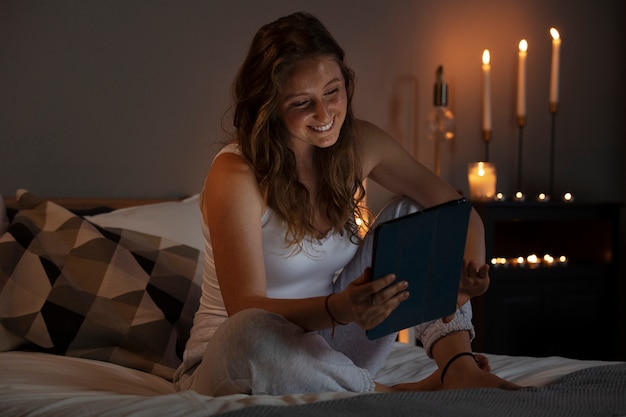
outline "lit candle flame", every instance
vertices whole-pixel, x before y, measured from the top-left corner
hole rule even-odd
[[[550,31],[550,33],[552,37],[554,40],[558,40],[560,37],[560,35],[557,29],[553,28],[551,28]]]
[[[528,48],[528,44],[526,40],[524,39],[522,39],[519,44],[519,50],[523,52],[527,52]]]
[[[485,176],[484,162],[479,162],[478,166],[477,175],[481,177]]]
[[[483,64],[487,65],[490,64],[490,53],[488,49],[485,49],[482,56],[482,60]]]

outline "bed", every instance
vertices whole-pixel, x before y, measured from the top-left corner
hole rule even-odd
[[[626,363],[618,362],[578,360],[561,357],[518,357],[488,354],[495,373],[526,388],[516,391],[481,389],[438,392],[371,394],[325,392],[276,396],[233,395],[213,398],[190,392],[176,392],[171,382],[172,372],[179,362],[200,293],[202,240],[197,196],[175,201],[94,200],[48,200],[22,189],[13,198],[7,199],[8,214],[0,218],[0,412],[0,416],[246,416],[464,416],[553,416],[626,415]],[[389,384],[419,380],[433,372],[435,366],[420,347],[398,342],[376,380]]]

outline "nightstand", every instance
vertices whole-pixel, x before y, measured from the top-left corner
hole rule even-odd
[[[624,284],[619,276],[620,240],[620,204],[595,204],[548,202],[492,202],[473,204],[485,223],[487,260],[493,262],[490,272],[491,282],[488,293],[472,301],[477,335],[474,344],[474,350],[498,354],[540,356],[555,355],[583,359],[626,359],[622,344],[625,337],[624,304]]]

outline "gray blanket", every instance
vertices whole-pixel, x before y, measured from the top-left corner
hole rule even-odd
[[[377,416],[385,417],[418,416],[512,417],[523,416],[551,417],[626,416],[626,363],[589,368],[569,374],[551,385],[539,388],[526,388],[515,391],[488,389],[460,390],[456,391],[371,394],[303,405],[287,406],[257,406],[219,415],[223,417],[247,417],[280,416],[315,417],[356,416],[360,417]]]

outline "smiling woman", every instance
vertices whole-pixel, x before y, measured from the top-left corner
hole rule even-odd
[[[370,341],[364,331],[377,325],[410,296],[407,282],[391,273],[372,281],[370,274],[372,233],[360,240],[357,219],[363,219],[364,179],[370,178],[393,192],[405,197],[383,210],[378,220],[401,216],[422,207],[428,207],[461,197],[454,189],[406,153],[393,138],[374,125],[355,118],[352,111],[354,75],[344,61],[344,52],[317,17],[299,12],[265,25],[257,32],[234,83],[234,132],[232,142],[218,153],[207,176],[200,201],[206,250],[202,297],[182,363],[175,376],[177,388],[212,395],[243,393],[283,394],[328,391],[348,391],[359,392],[511,385],[488,371],[490,365],[484,356],[470,354],[472,333],[470,297],[482,294],[488,286],[488,267],[485,263],[483,225],[474,211],[469,223],[465,261],[459,276],[458,310],[452,316],[419,325],[416,333],[439,368],[446,370],[444,381],[439,370],[421,382],[398,385],[394,388],[378,383],[373,377],[383,364],[395,339],[395,334]],[[215,367],[214,357],[222,358],[223,367]]]

